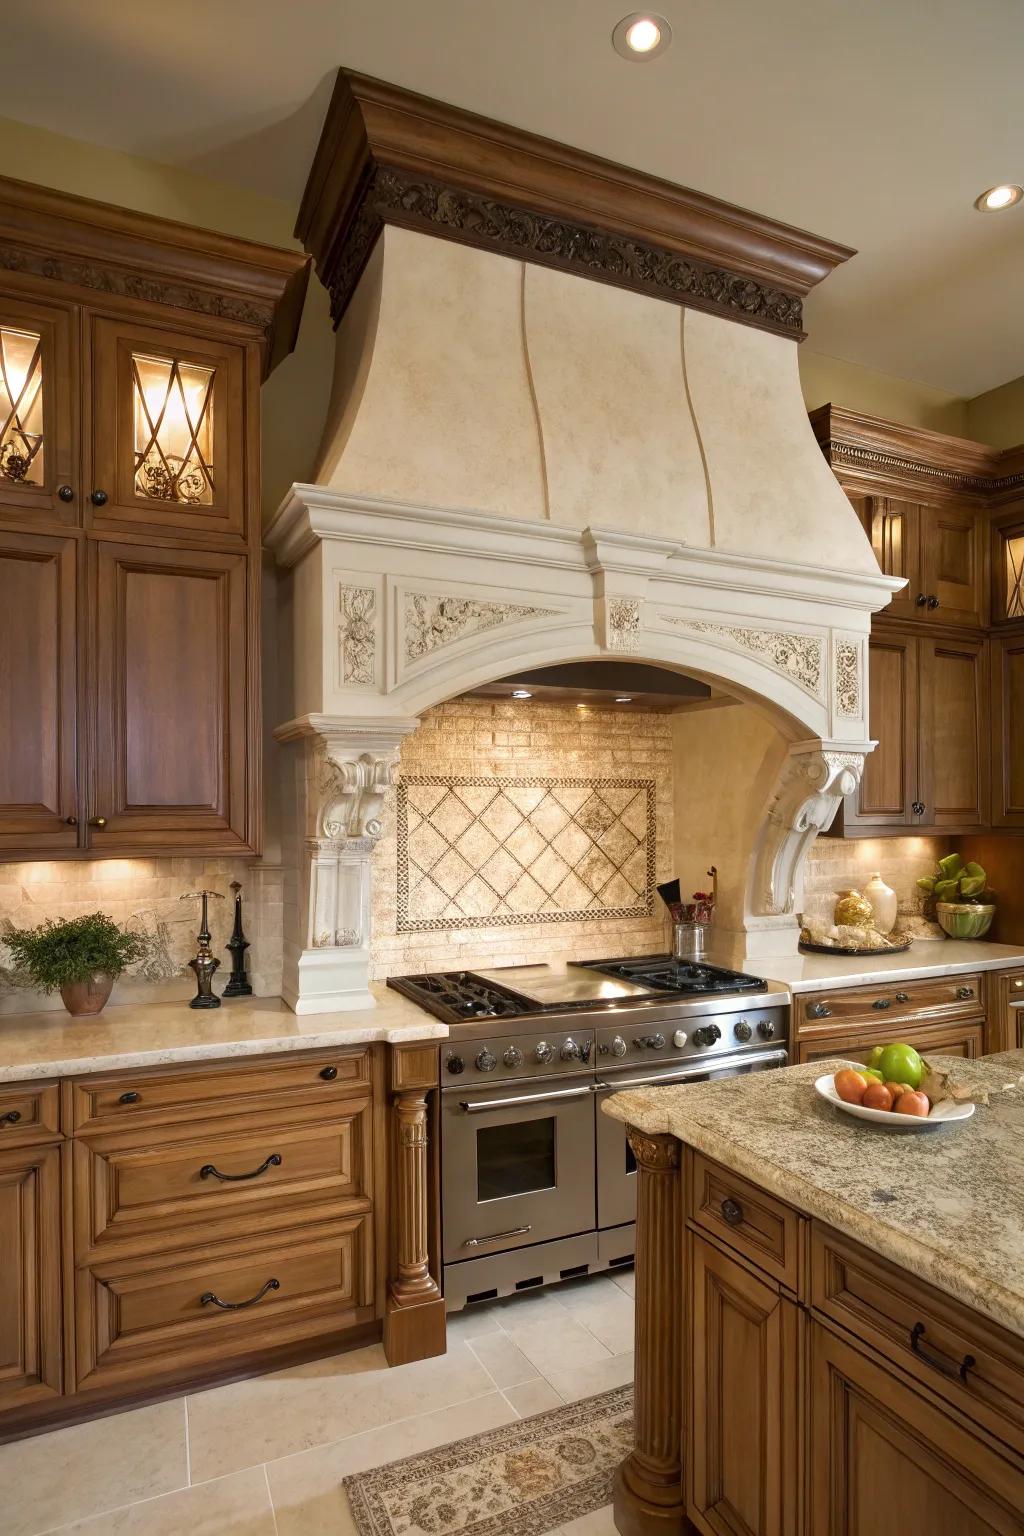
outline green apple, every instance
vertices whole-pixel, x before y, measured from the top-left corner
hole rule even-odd
[[[883,1080],[908,1084],[913,1090],[918,1088],[925,1074],[925,1066],[918,1052],[910,1045],[903,1043],[893,1043],[884,1048],[878,1062],[878,1068],[883,1075]]]
[[[869,1068],[876,1069],[886,1047],[879,1045],[872,1049],[867,1060],[867,1065]]]

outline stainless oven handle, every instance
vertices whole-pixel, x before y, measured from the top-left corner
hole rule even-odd
[[[481,1101],[459,1101],[459,1108],[469,1114],[510,1107],[537,1104],[590,1096],[595,1091],[592,1084],[584,1087],[550,1093],[525,1095]]]
[[[471,1248],[517,1236],[528,1234],[532,1229],[532,1225],[524,1225],[484,1237],[475,1237],[464,1241],[462,1247]]]
[[[774,1062],[784,1062],[788,1060],[788,1054],[783,1048],[749,1055],[705,1059],[691,1067],[675,1071],[665,1071],[642,1078],[631,1078],[613,1082],[599,1079],[595,1091],[601,1093],[617,1092],[626,1089],[684,1082],[691,1079],[705,1076],[710,1072],[738,1065],[764,1066]]]

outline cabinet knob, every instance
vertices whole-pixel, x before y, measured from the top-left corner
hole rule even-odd
[[[134,1104],[140,1101],[141,1097],[140,1093],[136,1091],[126,1091],[120,1095],[118,1101],[120,1104],[129,1105]]]
[[[60,500],[65,503],[73,502],[75,493],[72,486],[65,484],[59,487],[57,493]]]
[[[0,1125],[7,1124],[17,1124],[21,1119],[21,1112],[17,1110],[10,1110],[0,1116]]]
[[[916,815],[923,815],[925,808],[924,803],[918,800],[912,801],[912,812]]]
[[[103,829],[107,823],[107,818],[100,816],[99,816],[89,818],[89,826]]]
[[[1015,989],[1024,990],[1024,978],[1015,978],[1013,985]]]
[[[973,998],[974,994],[974,988],[967,986],[959,986],[956,991],[956,995],[959,1000],[967,1000]]]
[[[334,1081],[338,1075],[338,1070],[336,1066],[330,1065],[321,1069],[319,1075],[324,1081]]]
[[[927,599],[927,608],[930,610],[934,610],[938,609],[940,605],[940,601],[936,595],[929,595]]]
[[[917,608],[922,608],[926,606],[927,599],[925,594],[918,593],[915,600]]]
[[[743,1222],[743,1209],[739,1203],[730,1198],[726,1198],[721,1203],[720,1209],[726,1222],[735,1227]]]
[[[899,1003],[905,1003],[911,1000],[910,994],[903,992],[897,992],[895,995],[895,1000]]]
[[[107,504],[108,498],[107,493],[101,489],[94,489],[90,494],[90,501],[94,506],[101,507]]]
[[[886,998],[878,998],[872,1003],[872,1007],[876,1010],[887,1010],[891,1005],[891,1000]]]
[[[72,827],[78,825],[78,821],[77,817],[73,815],[70,815],[64,818],[65,824]]]
[[[832,1010],[826,1003],[811,1003],[807,1008],[807,1017],[815,1019],[827,1018],[832,1016]]]

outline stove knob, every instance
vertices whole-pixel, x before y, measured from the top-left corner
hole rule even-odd
[[[486,1046],[479,1053],[475,1060],[476,1069],[482,1072],[489,1072],[493,1070],[497,1063],[495,1057]]]
[[[752,1030],[750,1025],[745,1019],[741,1019],[735,1024],[733,1032],[736,1039],[745,1042],[750,1040],[752,1035]]]
[[[773,1020],[769,1019],[763,1019],[758,1022],[757,1027],[758,1033],[763,1039],[770,1040],[775,1036],[776,1030],[776,1026]]]
[[[649,1049],[662,1049],[665,1045],[665,1037],[660,1033],[656,1033],[646,1038],[646,1044]]]
[[[626,1043],[622,1037],[617,1035],[614,1038],[611,1044],[611,1053],[616,1057],[620,1058],[626,1055],[627,1051]]]
[[[721,1029],[715,1024],[700,1027],[694,1031],[693,1036],[694,1043],[700,1046],[711,1046],[721,1039]]]
[[[681,1048],[687,1044],[688,1036],[685,1030],[679,1029],[674,1032],[672,1042],[674,1047]]]
[[[504,1065],[509,1068],[517,1068],[522,1065],[523,1059],[522,1053],[519,1048],[513,1045],[508,1047],[504,1052],[502,1060]]]
[[[452,1074],[461,1074],[464,1070],[464,1061],[462,1057],[456,1054],[449,1054],[446,1059],[446,1063],[447,1071]]]
[[[554,1047],[544,1041],[540,1041],[536,1047],[534,1053],[535,1059],[538,1063],[546,1065],[552,1061],[555,1053]]]
[[[579,1045],[569,1036],[560,1048],[560,1057],[563,1061],[567,1061],[575,1059],[580,1059],[581,1053]]]

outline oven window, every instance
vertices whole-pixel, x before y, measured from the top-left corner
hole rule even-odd
[[[477,1157],[478,1201],[483,1202],[553,1188],[556,1183],[555,1150],[555,1122],[553,1118],[525,1120],[502,1126],[482,1127],[477,1130]]]

